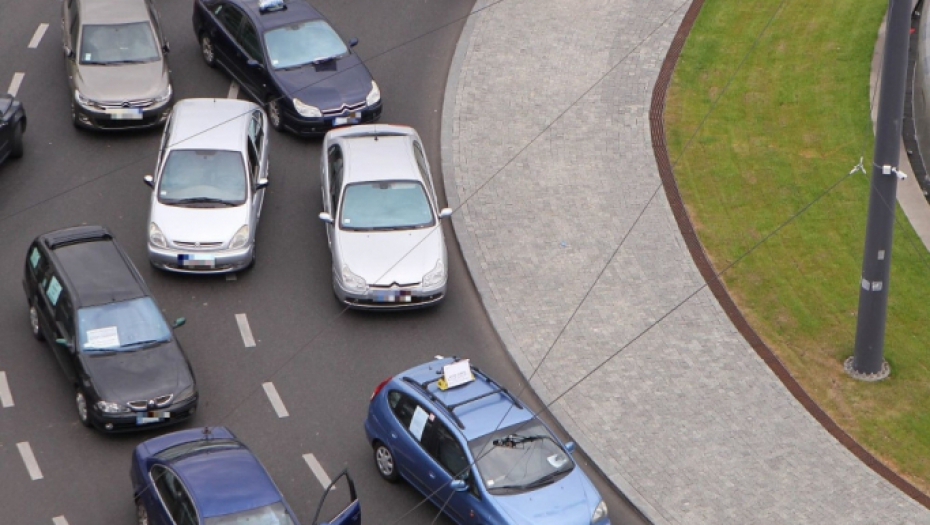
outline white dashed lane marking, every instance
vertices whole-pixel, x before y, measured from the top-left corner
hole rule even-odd
[[[302,455],[305,461],[324,489],[330,486],[331,481],[322,466],[317,460],[313,454],[311,453]]]
[[[235,99],[238,97],[239,89],[240,89],[238,83],[234,81],[232,81],[229,89],[227,98],[231,99]]]
[[[5,371],[0,371],[0,406],[6,408],[13,407],[14,403],[7,379]]]
[[[64,516],[58,516],[53,518],[53,525],[69,525],[68,521],[67,520]]]
[[[36,30],[33,36],[28,45],[28,48],[33,49],[37,48],[46,32],[48,28],[48,23],[41,23]]]
[[[236,321],[240,331],[245,347],[249,348],[257,346],[254,339],[249,325],[247,317],[245,313],[236,314]]]
[[[32,480],[38,480],[43,479],[43,476],[30,446],[28,442],[20,442],[16,444],[22,458]]]
[[[289,416],[289,414],[273,383],[269,382],[265,382],[262,386],[274,409],[279,418],[284,418]]]
[[[7,91],[11,95],[16,96],[21,85],[24,77],[25,73],[20,72],[16,72],[13,76],[12,80]]]

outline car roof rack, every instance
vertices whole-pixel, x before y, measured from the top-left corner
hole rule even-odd
[[[474,366],[470,366],[472,372],[478,374],[491,385],[494,389],[474,397],[449,405],[446,404],[433,393],[429,391],[429,385],[440,380],[442,376],[422,382],[418,382],[412,378],[406,376],[402,378],[403,381],[416,387],[420,392],[445,410],[462,430],[466,427],[455,413],[454,410],[459,407],[496,394],[503,394],[508,397],[517,408],[522,409],[523,407],[522,403],[511,393],[478,368]],[[459,362],[459,358],[454,357],[455,362]]]

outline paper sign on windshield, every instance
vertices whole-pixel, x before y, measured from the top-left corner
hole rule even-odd
[[[469,359],[465,359],[448,365],[443,366],[443,377],[444,381],[439,385],[441,389],[452,388],[469,382],[474,380],[470,365]]]
[[[417,440],[420,441],[428,418],[428,413],[419,406],[417,406],[410,423],[409,428],[410,431]]]
[[[89,330],[86,332],[87,338],[86,348],[111,348],[120,346],[118,331],[116,326],[110,326],[101,328]]]

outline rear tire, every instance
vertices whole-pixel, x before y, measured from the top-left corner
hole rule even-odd
[[[398,482],[399,478],[395,461],[392,452],[383,443],[376,441],[374,447],[374,455],[375,465],[380,476],[385,480],[392,483]]]
[[[24,121],[17,122],[16,128],[13,131],[11,157],[14,158],[18,158],[22,157],[24,151],[23,140],[23,134],[25,126]]]

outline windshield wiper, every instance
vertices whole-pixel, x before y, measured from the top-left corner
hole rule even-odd
[[[204,197],[192,197],[194,198],[189,198],[174,200],[170,204],[179,204],[202,203],[214,203],[223,204],[227,206],[235,206],[237,205],[227,200],[214,198]]]
[[[159,343],[164,341],[161,339],[152,339],[148,340],[143,340],[120,344],[120,348],[122,348],[139,345],[144,346],[150,345],[154,343]]]
[[[523,488],[535,488],[553,483],[557,477],[569,471],[571,469],[562,469],[543,476],[532,482],[523,485]]]
[[[497,446],[501,446],[512,447],[519,444],[544,439],[552,439],[548,436],[544,435],[533,435],[525,436],[517,434],[512,434],[492,441],[492,445]]]

